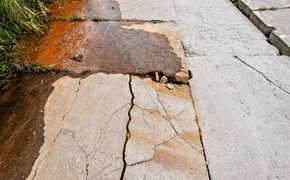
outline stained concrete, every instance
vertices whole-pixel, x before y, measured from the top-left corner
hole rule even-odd
[[[129,88],[129,76],[121,75],[114,75],[96,74],[83,79],[78,78],[64,77],[60,79],[53,84],[55,88],[45,104],[44,120],[45,124],[44,129],[44,143],[40,150],[39,155],[33,167],[30,175],[27,179],[43,179],[44,176],[48,179],[96,179],[105,178],[110,179],[120,177],[123,169],[123,148],[126,137],[126,125],[129,120],[128,112],[131,106],[131,96]],[[112,89],[118,89],[113,92]]]
[[[188,71],[186,66],[184,52],[179,34],[177,33],[177,29],[175,23],[169,23],[155,24],[151,23],[115,22],[116,21],[102,22],[83,21],[79,22],[53,22],[52,27],[48,35],[33,44],[27,44],[26,48],[22,52],[24,59],[41,65],[52,66],[56,69],[73,71],[79,73],[87,70],[96,72],[117,73],[143,75],[147,75],[156,71],[161,72],[168,77],[170,81],[187,83],[189,78]],[[76,61],[76,56],[83,57]]]
[[[54,88],[45,105],[44,118],[44,141],[28,179],[40,179],[44,177],[48,179],[132,179],[140,178],[183,179],[208,179],[208,174],[201,142],[199,128],[195,118],[196,116],[190,96],[190,91],[188,85],[175,85],[174,90],[169,90],[166,85],[154,82],[149,78],[143,79],[134,76],[124,75],[106,75],[101,73],[88,76],[84,79],[65,76],[53,84]]]
[[[289,109],[290,95],[288,91],[288,83],[285,78],[289,77],[289,58],[283,57],[240,57],[236,58],[227,56],[219,57],[200,57],[188,58],[189,67],[192,71],[193,77],[190,81],[190,85],[195,106],[202,133],[202,137],[209,169],[210,175],[212,179],[234,179],[238,178],[247,179],[290,179],[289,170],[290,155],[289,150],[290,146],[289,139],[290,135],[289,130],[290,129],[289,122],[290,113]]]
[[[159,84],[149,79],[141,79],[137,77],[132,77],[132,87],[134,96],[133,105],[131,112],[131,120],[128,128],[130,135],[126,146],[125,157],[127,165],[124,177],[126,179],[208,179],[206,165],[204,159],[203,150],[200,139],[199,130],[195,117],[196,116],[190,96],[189,86],[185,85],[175,85],[174,90],[169,90],[165,84]]]

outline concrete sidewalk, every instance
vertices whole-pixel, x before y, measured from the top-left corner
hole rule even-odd
[[[53,84],[53,90],[48,96],[42,111],[44,124],[43,141],[36,149],[38,154],[31,165],[27,165],[28,173],[20,175],[13,171],[2,179],[17,177],[32,179],[230,179],[290,179],[290,57],[280,55],[279,50],[267,42],[267,37],[244,15],[229,0],[203,1],[181,0],[144,0],[132,1],[128,0],[100,1],[96,4],[90,0],[83,8],[92,9],[94,4],[101,11],[81,12],[82,16],[91,18],[98,15],[105,27],[114,24],[117,28],[102,29],[102,33],[112,41],[108,47],[113,46],[115,50],[112,54],[106,53],[101,43],[89,38],[97,36],[91,35],[85,40],[80,41],[84,46],[77,47],[76,52],[85,52],[97,63],[79,62],[69,62],[69,64],[79,64],[83,71],[88,67],[93,67],[96,71],[82,78],[69,76],[60,77]],[[130,65],[134,71],[119,71],[107,73],[106,67],[102,69],[100,62],[104,62],[105,57],[120,59],[124,62],[134,60]],[[166,64],[168,58],[174,63],[180,64],[172,74],[168,84],[166,78],[161,78],[166,70],[171,70],[171,63]],[[124,41],[128,37],[128,46],[124,47],[116,42],[113,31],[120,33],[116,40]],[[145,41],[146,52],[142,50],[141,38],[137,41],[128,33],[138,37],[149,37]],[[146,62],[144,68],[134,61],[139,57]],[[152,60],[159,53],[162,63]],[[0,166],[10,167],[5,162],[0,159]],[[189,76],[187,69],[191,72],[192,78],[188,80]],[[119,68],[115,61],[110,65]],[[138,75],[138,68],[144,71]],[[114,15],[115,10],[119,11],[119,15]],[[101,24],[91,25],[92,29]],[[124,24],[123,20],[131,22]],[[91,24],[87,20],[84,24]],[[38,91],[36,86],[33,90]]]

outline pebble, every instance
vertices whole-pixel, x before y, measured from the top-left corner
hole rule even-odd
[[[168,83],[167,84],[167,88],[171,90],[175,89],[174,88],[174,84]]]
[[[161,82],[165,84],[166,83],[168,82],[168,78],[166,76],[162,76],[161,78]]]

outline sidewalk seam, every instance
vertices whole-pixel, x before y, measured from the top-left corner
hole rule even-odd
[[[193,91],[190,91],[190,96],[192,100],[192,104],[195,112],[196,114],[194,118],[195,118],[195,121],[198,127],[199,132],[200,136],[200,141],[203,149],[203,153],[206,167],[208,176],[208,178],[209,180],[213,179],[211,177],[210,170],[208,162],[208,159],[206,153],[205,147],[204,145],[202,132],[199,119],[197,113],[195,106],[193,97],[192,92]],[[191,89],[190,86],[188,87]]]

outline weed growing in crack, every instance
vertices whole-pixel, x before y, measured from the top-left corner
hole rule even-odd
[[[160,23],[164,23],[166,21],[160,20],[152,20],[150,21],[154,24]]]

